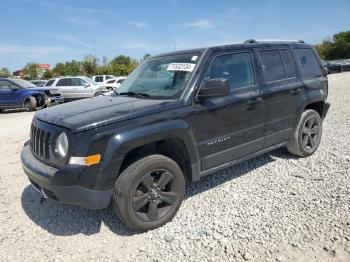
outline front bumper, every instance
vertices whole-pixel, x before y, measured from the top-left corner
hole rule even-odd
[[[21,153],[21,159],[23,168],[30,181],[34,188],[38,190],[44,197],[62,203],[76,205],[94,210],[106,208],[109,204],[111,200],[113,189],[103,190],[93,190],[77,185],[57,185],[54,181],[58,171],[57,169],[47,165],[38,160],[32,153],[29,145],[25,145]]]
[[[52,96],[48,98],[48,102],[47,105],[48,107],[64,103],[64,97],[62,96]]]
[[[324,119],[326,116],[330,107],[330,103],[326,102],[325,103],[323,109],[322,118]]]

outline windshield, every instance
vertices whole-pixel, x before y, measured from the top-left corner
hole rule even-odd
[[[20,79],[11,79],[12,82],[16,84],[22,88],[29,88],[38,87],[35,84],[31,83],[28,81]]]
[[[175,55],[163,57],[159,57],[147,60],[140,64],[125,80],[118,89],[118,93],[122,95],[125,93],[142,93],[145,97],[163,99],[172,99],[180,97],[199,59],[199,53],[193,54]]]

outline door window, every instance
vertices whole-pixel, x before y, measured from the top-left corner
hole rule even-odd
[[[69,78],[63,78],[65,79],[61,79],[57,82],[56,86],[72,86],[71,79]]]
[[[106,76],[106,80],[114,78],[111,76]]]
[[[280,49],[278,50],[269,50],[259,51],[260,60],[263,71],[264,77],[266,82],[270,82],[275,81],[291,78],[295,76],[294,70],[292,65],[289,53],[286,49]]]
[[[294,49],[296,55],[297,63],[299,67],[301,70],[301,74],[304,76],[319,76],[322,74],[318,60],[312,49],[308,48],[303,48],[305,49]]]
[[[95,82],[103,82],[103,76],[96,76],[95,78]]]
[[[18,88],[17,86],[13,84],[8,81],[2,80],[0,80],[0,90],[2,90],[14,88]]]
[[[255,84],[255,80],[253,67],[251,58],[250,53],[246,52],[242,53],[237,53],[225,55],[217,56],[211,64],[206,76],[205,79],[212,79],[223,78],[229,80],[230,88],[232,90],[236,88],[253,85]]]
[[[85,86],[86,83],[87,82],[79,78],[73,78],[72,81],[72,86]]]

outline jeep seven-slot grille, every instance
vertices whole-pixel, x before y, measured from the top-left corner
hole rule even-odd
[[[31,127],[31,135],[30,133],[31,141],[31,148],[33,153],[38,157],[47,160],[49,159],[49,149],[50,133],[37,127],[33,125]]]

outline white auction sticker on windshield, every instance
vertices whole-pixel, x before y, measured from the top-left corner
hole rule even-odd
[[[167,70],[168,71],[183,71],[192,72],[196,64],[192,63],[172,63],[168,65]]]

